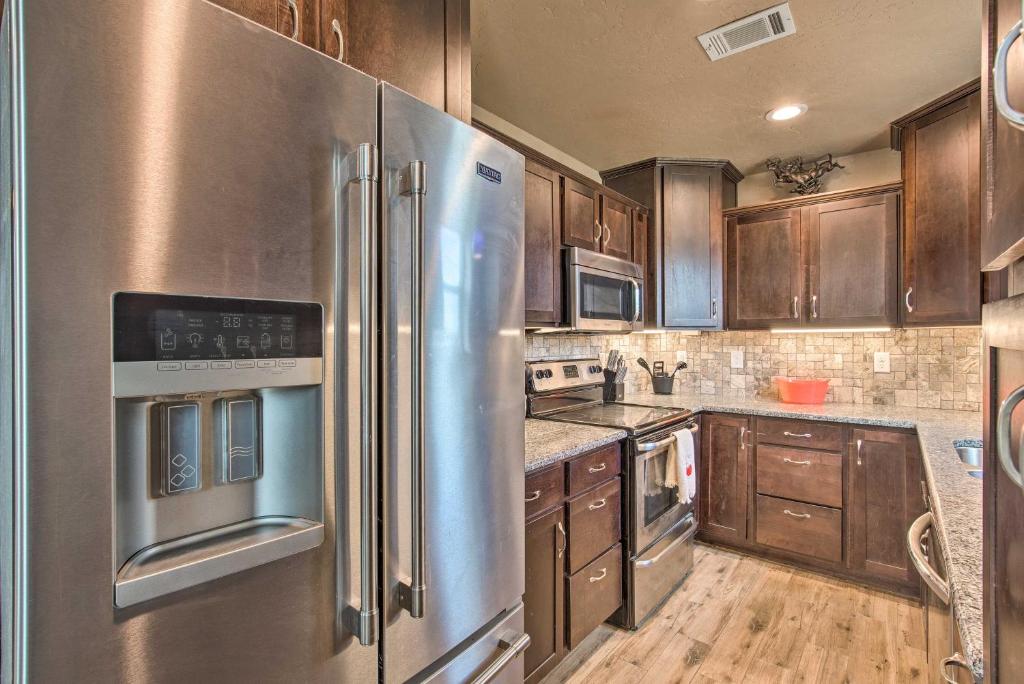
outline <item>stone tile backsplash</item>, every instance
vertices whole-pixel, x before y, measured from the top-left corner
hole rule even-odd
[[[774,376],[828,378],[830,385],[827,401],[833,402],[981,411],[981,333],[978,327],[955,328],[902,329],[885,332],[786,333],[725,331],[717,332],[616,335],[527,335],[527,359],[593,356],[605,360],[610,349],[618,349],[628,361],[627,390],[640,391],[650,390],[650,376],[635,363],[640,355],[650,363],[663,360],[667,369],[675,367],[678,352],[685,352],[689,367],[676,375],[675,392],[708,395],[778,398]],[[874,352],[890,353],[890,372],[874,372]],[[739,368],[733,368],[733,352],[741,352],[742,358],[735,359]]]

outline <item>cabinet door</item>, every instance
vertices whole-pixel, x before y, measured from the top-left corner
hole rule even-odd
[[[279,32],[287,36],[294,36],[301,41],[304,37],[301,30],[301,19],[303,6],[309,6],[312,0],[295,0],[291,3],[286,0],[210,0],[214,3],[255,22]]]
[[[747,538],[749,465],[748,442],[749,421],[748,417],[717,414],[705,414],[702,419],[702,464],[699,472],[701,483],[700,511],[699,522],[703,536],[724,541],[741,542]]]
[[[627,260],[632,259],[633,227],[633,209],[625,204],[602,194],[600,198],[601,210],[602,238],[601,251],[608,255]]]
[[[633,246],[633,253],[632,260],[640,266],[645,279],[644,285],[645,291],[643,316],[641,322],[648,320],[648,304],[651,300],[649,293],[654,284],[654,279],[648,272],[648,255],[649,221],[647,212],[637,210],[634,215]]]
[[[664,325],[670,327],[722,328],[722,321],[719,312],[722,302],[722,193],[721,174],[720,170],[695,167],[669,167],[662,169],[662,187],[664,284],[663,297]]]
[[[849,540],[848,565],[853,570],[880,579],[903,584],[910,588],[917,587],[919,579],[911,564],[906,547],[906,533],[914,520],[925,511],[920,489],[922,477],[916,437],[908,434],[878,430],[852,429],[848,454],[850,495],[848,515],[849,523]]]
[[[912,122],[906,131],[903,154],[906,206],[905,211],[902,315],[906,325],[979,324],[981,310],[981,278],[979,270],[980,202],[979,164],[980,160],[979,95],[975,93]]]
[[[557,325],[562,321],[562,281],[563,265],[561,255],[561,217],[560,176],[554,171],[531,160],[527,160],[524,191],[525,219],[525,289],[526,325]]]
[[[602,229],[599,220],[599,203],[598,196],[594,189],[568,178],[563,178],[563,199],[562,242],[566,245],[600,251]]]
[[[730,217],[728,224],[728,295],[729,327],[733,329],[757,329],[798,324],[805,320],[803,303],[801,299],[803,276],[800,245],[801,231],[801,214],[799,208]]]
[[[537,682],[561,660],[565,652],[564,623],[565,606],[564,595],[564,565],[566,545],[564,511],[561,506],[551,512],[526,523],[526,591],[524,595],[525,629],[532,639],[524,655],[526,683]]]
[[[950,606],[935,595],[922,580],[921,585],[924,600],[926,639],[928,667],[929,671],[928,682],[941,682],[941,661],[952,654],[953,645],[951,635],[954,628]],[[927,554],[930,566],[942,577],[947,577],[939,545],[936,542],[934,529],[929,534],[926,544]]]
[[[805,208],[804,253],[808,276],[808,322],[827,326],[892,325],[897,323],[898,218],[898,193],[880,195],[823,203]]]

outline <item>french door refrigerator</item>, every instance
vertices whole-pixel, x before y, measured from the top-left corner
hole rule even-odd
[[[0,628],[2,681],[437,681],[521,681],[523,565],[523,157],[458,121],[319,53],[201,0],[14,0],[6,3],[2,34],[0,310]]]

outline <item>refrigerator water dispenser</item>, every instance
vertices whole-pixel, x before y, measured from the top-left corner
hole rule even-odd
[[[114,603],[119,607],[130,606],[319,546],[324,539],[323,376],[323,313],[320,304],[120,292],[113,298],[114,494]]]

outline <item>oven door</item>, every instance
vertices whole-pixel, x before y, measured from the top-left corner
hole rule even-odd
[[[695,421],[659,433],[653,437],[633,440],[632,485],[633,504],[631,514],[631,555],[637,555],[654,543],[694,509],[694,502],[681,503],[679,486],[667,486],[665,480],[666,470],[673,453],[672,446],[675,440],[672,431],[685,428],[696,434],[699,427]]]
[[[575,330],[586,332],[627,331],[643,329],[642,317],[643,288],[642,279],[577,264],[571,264],[568,270],[570,301],[570,325]]]

